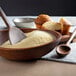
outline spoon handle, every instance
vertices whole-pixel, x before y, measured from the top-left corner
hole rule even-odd
[[[9,29],[11,26],[9,25],[11,25],[7,18],[5,13],[4,12],[0,6],[0,15]]]
[[[75,28],[70,38],[66,44],[69,45],[73,38],[75,37],[76,33],[76,28]]]

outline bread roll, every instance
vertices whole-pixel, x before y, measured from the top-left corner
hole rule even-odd
[[[60,21],[59,22],[63,25],[63,29],[62,34],[64,35],[69,34],[70,26],[71,25],[72,25],[68,20],[64,18],[60,18]]]
[[[44,14],[40,14],[35,20],[35,23],[41,25],[45,22],[49,21],[53,21],[52,20],[49,15]]]
[[[49,30],[55,30],[60,32],[61,34],[63,26],[62,27],[61,23],[54,22],[48,21],[46,22],[42,25],[42,29]]]

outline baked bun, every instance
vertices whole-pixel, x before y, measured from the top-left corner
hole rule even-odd
[[[64,35],[69,34],[70,26],[72,25],[68,20],[64,18],[60,18],[60,21],[59,22],[63,25],[63,29],[62,34]]]
[[[61,33],[63,28],[64,27],[60,24],[62,23],[48,21],[46,22],[42,25],[42,29],[49,30],[53,30],[57,31]]]
[[[52,21],[49,15],[43,14],[41,14],[35,19],[35,23],[41,25],[45,22],[50,21]]]

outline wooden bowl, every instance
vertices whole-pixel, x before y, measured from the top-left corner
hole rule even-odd
[[[49,33],[54,35],[56,38],[54,41],[47,43],[46,44],[35,47],[25,48],[6,48],[0,47],[0,56],[1,56],[7,59],[14,60],[30,60],[39,58],[51,51],[52,51],[53,48],[60,42],[61,38],[61,34],[57,33],[59,32],[54,31],[42,30],[43,31],[49,32]],[[36,29],[29,29],[23,28],[25,29],[21,28],[22,31],[26,33],[29,32],[33,31],[34,30],[38,30]],[[9,31],[7,30],[3,30],[7,32]]]

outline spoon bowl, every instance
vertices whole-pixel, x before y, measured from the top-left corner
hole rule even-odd
[[[69,45],[75,36],[76,34],[76,29],[75,29],[70,38],[67,42],[66,44],[62,44],[58,46],[57,45],[56,51],[59,56],[64,56],[68,54],[69,54],[70,50],[71,52],[71,47],[70,49]]]
[[[68,53],[72,50],[71,49],[68,45],[64,44],[62,44],[58,46],[56,51],[59,56],[66,56],[68,54],[70,54]]]

